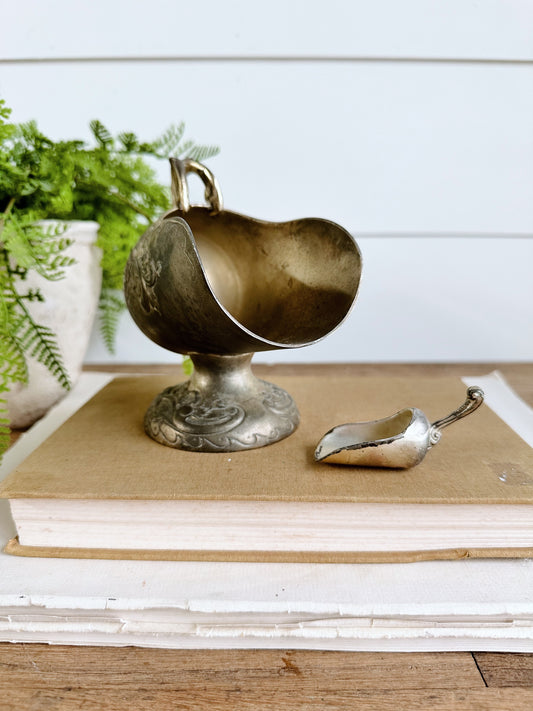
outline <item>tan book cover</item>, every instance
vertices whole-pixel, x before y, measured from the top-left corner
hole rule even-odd
[[[402,504],[533,504],[533,486],[524,486],[524,481],[532,479],[533,450],[485,405],[469,417],[445,429],[441,440],[418,466],[407,470],[370,469],[327,465],[314,462],[313,452],[321,436],[336,424],[383,418],[407,406],[417,406],[433,421],[452,411],[464,400],[466,387],[458,378],[428,377],[415,380],[392,377],[379,378],[339,376],[332,378],[306,376],[278,377],[276,383],[290,392],[301,411],[301,425],[291,437],[264,448],[234,453],[192,453],[165,447],[151,440],[143,431],[143,415],[154,396],[175,381],[166,376],[117,377],[64,424],[0,484],[0,497],[32,499],[175,500],[342,502]],[[335,553],[240,552],[202,551],[83,551],[83,556],[261,560],[412,560],[441,557],[447,558],[488,555],[483,549],[434,551]],[[17,545],[16,541],[8,545],[8,551],[28,555],[45,554],[81,557],[80,551],[36,549]],[[489,551],[489,556],[532,555],[532,549],[508,549],[504,542]]]

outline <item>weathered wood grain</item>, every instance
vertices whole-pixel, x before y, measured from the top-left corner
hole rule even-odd
[[[296,685],[307,693],[311,688],[320,689],[325,693],[350,693],[357,689],[419,689],[484,688],[484,684],[470,653],[358,653],[298,650],[175,650],[161,649],[51,646],[40,644],[0,644],[0,679],[10,678],[10,686],[95,689],[124,687],[132,689],[141,688],[156,691],[168,690],[188,692],[201,691],[210,686],[226,693],[237,686],[251,690],[263,684],[268,686],[274,682],[278,691],[292,692]]]
[[[359,711],[400,711],[404,709],[412,711],[529,711],[533,706],[533,691],[522,689],[487,689],[472,691],[467,689],[449,690],[429,690],[399,691],[394,689],[365,691],[355,689],[350,692],[325,692],[320,689],[301,690],[298,686],[287,692],[279,690],[273,682],[269,687],[258,686],[252,690],[244,689],[239,685],[223,692],[208,687],[201,692],[145,690],[99,690],[81,691],[75,688],[55,689],[12,689],[0,701],[2,711],[100,711],[104,709],[108,711],[201,711],[205,709],[212,711],[263,711],[268,708],[290,711],[314,710],[341,711],[352,709]]]
[[[490,687],[528,687],[533,688],[533,654],[511,654],[497,653],[477,652],[473,655],[486,684]]]
[[[269,650],[242,651],[238,650],[170,650],[52,646],[37,644],[0,644],[0,708],[6,711],[25,709],[132,709],[160,710],[169,709],[262,709],[268,706],[286,710],[306,708],[340,709],[357,703],[357,709],[401,709],[454,708],[453,704],[461,703],[461,708],[471,708],[489,698],[484,694],[486,688],[471,655],[467,653],[384,654]],[[509,702],[500,693],[497,708],[517,710],[520,699],[515,694]],[[533,703],[533,689],[527,698]]]

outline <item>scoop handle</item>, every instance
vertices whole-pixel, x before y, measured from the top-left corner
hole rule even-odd
[[[171,170],[171,192],[174,205],[182,212],[186,212],[191,208],[187,178],[187,173],[196,173],[201,179],[205,187],[205,198],[212,210],[212,214],[216,214],[223,209],[223,203],[221,191],[217,181],[212,172],[204,165],[190,158],[180,159],[173,157],[169,159]]]
[[[436,421],[431,424],[430,442],[432,446],[439,441],[441,436],[441,430],[445,427],[475,411],[483,402],[484,398],[484,392],[479,386],[470,386],[467,391],[467,397],[464,403],[450,414]]]

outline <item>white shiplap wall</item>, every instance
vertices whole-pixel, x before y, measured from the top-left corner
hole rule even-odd
[[[201,142],[218,143],[223,152],[209,163],[221,183],[227,208],[273,221],[313,215],[337,221],[356,235],[366,261],[359,299],[344,325],[320,344],[297,351],[262,354],[256,361],[532,360],[533,345],[533,0],[351,0],[274,0],[259,2],[112,1],[22,0],[3,11],[6,27],[0,48],[0,93],[13,108],[15,121],[36,117],[44,130],[57,137],[87,135],[88,120],[98,116],[114,131],[131,129],[149,140],[174,121],[186,120],[189,135]],[[117,361],[170,361],[176,357],[150,344],[125,316],[120,327]],[[95,332],[87,359],[95,363],[110,359]],[[161,166],[161,178],[167,180],[167,166]]]

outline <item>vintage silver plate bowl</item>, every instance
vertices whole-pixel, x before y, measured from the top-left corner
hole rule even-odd
[[[125,272],[125,295],[128,308],[138,327],[158,345],[177,353],[190,355],[195,368],[190,380],[167,389],[156,397],[145,416],[145,430],[152,438],[165,445],[188,450],[208,452],[227,452],[264,446],[290,435],[298,425],[300,415],[291,396],[280,388],[253,376],[250,359],[256,351],[298,348],[320,341],[345,319],[357,295],[361,272],[361,254],[350,233],[329,220],[310,218],[281,223],[266,222],[222,209],[221,193],[213,174],[204,166],[192,160],[181,161],[173,158],[171,162],[172,190],[176,206],[147,230],[131,253]],[[196,172],[205,184],[207,206],[189,206],[187,173]]]

